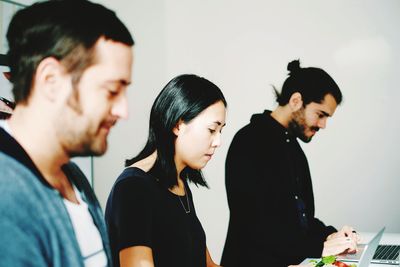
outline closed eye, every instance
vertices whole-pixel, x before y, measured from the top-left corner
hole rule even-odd
[[[104,88],[106,92],[110,98],[113,98],[119,95],[120,91],[120,89],[119,88],[115,88],[111,86],[108,86],[104,87]]]
[[[111,96],[117,96],[119,93],[119,91],[115,90],[108,90],[108,91]]]
[[[322,111],[320,111],[317,113],[319,118],[329,117],[332,116],[328,113],[321,110]]]

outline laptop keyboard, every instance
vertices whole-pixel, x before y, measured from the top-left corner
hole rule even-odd
[[[373,257],[374,260],[397,260],[399,257],[400,245],[379,245]]]

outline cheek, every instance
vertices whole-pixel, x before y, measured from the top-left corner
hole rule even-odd
[[[181,147],[182,153],[184,153],[188,156],[194,158],[196,158],[202,155],[207,152],[207,150],[210,146],[210,141],[206,134],[203,134],[199,132],[192,132],[191,135],[186,136],[186,138],[182,140],[181,145],[180,143]]]
[[[304,117],[305,121],[305,122],[308,127],[312,127],[317,125],[318,120],[318,116],[317,116],[313,114],[306,114],[305,119]]]

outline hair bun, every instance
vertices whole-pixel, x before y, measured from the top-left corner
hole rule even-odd
[[[289,63],[287,67],[287,69],[290,73],[288,74],[291,75],[297,73],[301,69],[300,64],[299,58],[298,60],[294,60]]]

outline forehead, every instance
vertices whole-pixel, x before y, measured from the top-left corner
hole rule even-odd
[[[225,123],[226,112],[226,108],[223,102],[222,101],[218,101],[205,109],[196,117],[191,121],[201,121],[205,123],[216,123],[222,125],[226,124]]]
[[[316,111],[320,111],[324,113],[328,116],[333,116],[334,113],[337,107],[337,103],[335,99],[331,94],[327,94],[321,102],[321,103],[312,102],[307,105],[306,108]]]
[[[133,58],[133,51],[132,47],[119,42],[117,42],[110,40],[105,40],[104,38],[100,38],[97,42],[95,48],[95,55],[96,59],[94,64],[88,68],[88,72],[92,67],[92,71],[101,72],[101,77],[105,79],[122,80],[130,83],[131,79],[132,68]]]

